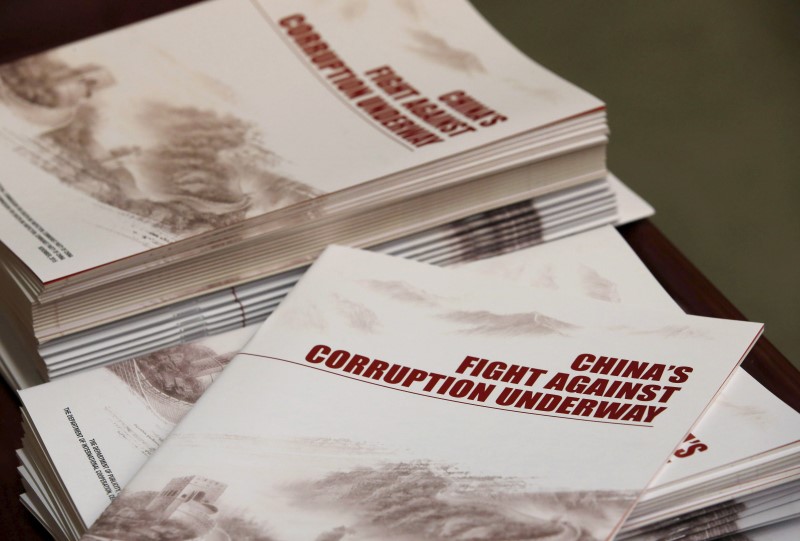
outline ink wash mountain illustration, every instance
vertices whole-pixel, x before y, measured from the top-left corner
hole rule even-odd
[[[602,208],[597,205],[601,192],[610,195],[604,162],[606,135],[604,104],[518,53],[464,0],[363,2],[359,1],[214,0],[0,66],[0,147],[3,242],[27,268],[42,290],[63,288],[71,292],[33,311],[42,312],[73,302],[90,294],[72,284],[81,280],[94,287],[104,273],[125,306],[94,310],[90,322],[78,323],[69,315],[44,322],[37,338],[41,344],[80,325],[95,326],[222,288],[308,265],[329,241],[369,247],[388,243],[521,201],[516,228],[491,232],[504,240],[492,248],[484,239],[429,246],[454,260],[500,252],[525,244],[551,226],[536,221],[532,198],[556,202],[549,218],[563,218],[581,229],[612,220],[614,209],[610,196]],[[125,270],[143,293],[141,304],[122,292]],[[525,88],[536,88],[556,94],[560,101],[546,107]],[[176,276],[180,265],[195,266],[196,288]],[[476,187],[491,183],[492,191],[478,201]],[[575,206],[587,220],[576,220]],[[188,38],[201,30],[203,39]]]
[[[599,539],[592,531],[607,529],[617,513],[629,505],[635,495],[621,492],[556,493],[539,494],[522,492],[514,479],[473,477],[454,468],[422,461],[382,464],[329,473],[321,478],[289,483],[277,491],[290,508],[306,517],[310,514],[338,514],[340,523],[307,538],[317,541],[400,540],[410,539],[476,541],[506,539],[588,541]],[[197,475],[170,479],[160,491],[143,491],[124,494],[115,505],[115,513],[105,514],[95,525],[90,539],[111,539],[127,541],[156,538],[166,541],[185,539],[281,541],[286,538],[268,521],[261,522],[242,513],[236,506],[226,503],[226,484]],[[556,513],[561,519],[542,518]]]
[[[563,335],[568,334],[570,330],[576,328],[572,324],[535,312],[511,314],[495,314],[485,310],[475,311],[460,310],[446,313],[439,317],[465,326],[458,332],[471,334],[500,335],[511,336],[529,334],[535,335],[540,334],[558,334]]]
[[[0,100],[13,113],[28,122],[31,129],[40,130],[27,144],[37,150],[28,157],[66,184],[101,202],[139,217],[181,238],[207,230],[237,223],[256,213],[264,213],[318,196],[319,190],[275,172],[273,167],[282,160],[264,146],[259,129],[253,124],[231,115],[200,107],[156,101],[134,101],[127,112],[128,133],[140,137],[112,145],[104,141],[105,124],[112,120],[117,130],[121,115],[102,100],[102,93],[116,82],[111,69],[93,64],[71,66],[51,53],[30,57],[0,67]]]
[[[397,13],[402,15],[412,29],[407,30],[408,42],[407,49],[418,55],[422,59],[450,69],[466,72],[486,72],[479,58],[474,52],[451,45],[448,41],[430,31],[419,29],[414,29],[413,26],[418,26],[428,18],[426,11],[426,4],[417,0],[394,0],[397,7]],[[368,15],[369,3],[365,0],[349,0],[339,3],[338,13],[344,21],[349,22],[363,18]]]
[[[453,46],[444,39],[429,32],[423,31],[410,32],[415,44],[409,48],[424,58],[442,65],[449,68],[469,73],[472,72],[484,72],[486,71],[479,58],[473,52],[460,49]]]
[[[553,334],[565,336],[580,328],[576,325],[538,312],[496,313],[486,310],[476,310],[462,305],[458,299],[446,298],[403,281],[385,281],[367,279],[352,285],[360,290],[378,295],[387,303],[392,302],[396,307],[396,314],[412,311],[426,310],[434,318],[445,324],[442,328],[442,332],[466,334],[508,336]],[[300,313],[286,315],[299,322],[304,321],[305,325],[328,330],[342,325],[369,334],[374,334],[394,325],[370,308],[367,303],[354,300],[355,294],[344,295],[337,292],[324,302],[315,301],[303,306]]]
[[[198,399],[231,360],[235,352],[218,353],[203,343],[190,343],[179,345],[109,366],[105,368],[127,384],[133,394],[141,398],[151,411],[169,423],[177,423],[191,408]]]

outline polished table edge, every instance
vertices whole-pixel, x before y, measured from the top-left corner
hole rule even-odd
[[[659,282],[686,313],[694,315],[739,320],[747,319],[667,238],[650,220],[642,220],[617,228]],[[773,393],[796,410],[800,412],[800,373],[766,337],[762,336],[741,364],[744,369]]]

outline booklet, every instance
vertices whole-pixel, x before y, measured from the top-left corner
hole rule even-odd
[[[242,347],[256,329],[255,325],[219,336],[200,340],[189,345],[171,347],[105,368],[97,369],[22,391],[26,432],[24,451],[32,462],[29,474],[41,475],[59,494],[53,498],[67,508],[77,531],[85,531],[119,492],[115,485],[124,486],[172,429],[180,416],[190,408],[189,402],[177,399],[174,391],[167,396],[156,387],[163,388],[166,380],[176,390],[191,385],[192,396],[198,395],[195,381],[197,366],[201,366],[204,381],[221,365],[217,359],[227,358]],[[459,265],[464,270],[514,283],[615,303],[646,304],[655,308],[682,313],[615,229],[609,226],[557,241],[478,261]],[[97,476],[97,460],[88,460],[83,448],[75,443],[74,430],[65,413],[66,408],[79,425],[82,435],[97,443],[109,468],[105,476],[113,475],[114,484]],[[128,388],[139,390],[133,396]]]
[[[353,249],[330,246],[244,348],[91,529],[86,539],[132,539],[151,534],[175,538],[296,539],[501,539],[543,536],[610,539],[645,488],[762,332],[762,324],[648,312],[509,285],[459,270],[443,269]]]
[[[533,156],[574,151],[585,133],[570,133],[568,119],[603,109],[600,101],[538,65],[513,48],[465,1],[346,3],[285,0],[215,0],[0,66],[0,232],[0,239],[45,283],[190,237],[214,231],[329,194],[340,194],[314,205],[313,217],[363,203],[367,195],[409,195],[535,160]],[[427,163],[435,166],[383,188],[396,191],[340,193],[372,180],[394,178]],[[452,175],[468,166],[475,170],[435,181],[437,171]],[[602,119],[593,141],[602,147],[605,129]],[[480,149],[467,164],[461,154]],[[498,152],[486,153],[493,142]]]
[[[205,295],[131,318],[51,341],[39,347],[39,352],[46,365],[51,380],[81,369],[130,357],[236,326],[260,322],[305,270],[302,268]],[[604,204],[612,204],[614,197],[602,181],[589,186],[571,189],[568,194],[552,195],[483,213],[374,248],[379,251],[428,262],[432,259],[472,260],[543,242],[535,226],[550,217],[552,212],[563,205],[575,204],[572,197],[587,191]],[[589,223],[582,220],[577,227],[588,227]],[[576,227],[567,222],[567,229]],[[566,233],[560,227],[557,234]]]

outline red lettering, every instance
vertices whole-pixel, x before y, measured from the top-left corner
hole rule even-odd
[[[306,361],[312,363],[316,364],[324,361],[326,356],[331,352],[331,348],[325,345],[315,345],[309,352],[305,357]]]
[[[686,366],[679,366],[674,369],[673,375],[668,378],[668,381],[672,383],[681,383],[685,382],[688,378],[688,374],[694,370],[690,367]]]
[[[595,361],[596,357],[593,355],[585,353],[586,354],[581,354],[572,362],[571,367],[573,370],[582,371],[588,370],[591,366],[591,364]]]

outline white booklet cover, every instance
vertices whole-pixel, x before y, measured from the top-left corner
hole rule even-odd
[[[224,539],[501,539],[552,536],[607,539],[613,535],[643,490],[761,333],[761,324],[652,313],[504,284],[458,270],[439,268],[346,248],[328,248],[296,287],[87,534],[86,539],[133,539],[146,534]]]
[[[449,157],[455,160],[443,167],[460,167],[456,155],[603,108],[600,101],[527,59],[494,31],[466,1],[320,2],[313,0],[216,0],[0,66],[0,239],[46,282],[302,202]],[[404,183],[404,191],[424,190],[430,170]],[[498,159],[497,152],[476,158],[485,165]],[[507,147],[507,157],[520,149]]]

